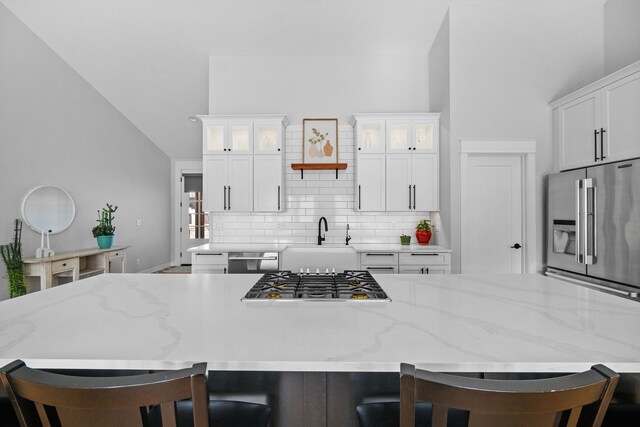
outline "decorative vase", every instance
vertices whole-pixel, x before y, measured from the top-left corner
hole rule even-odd
[[[411,237],[412,236],[400,236],[401,245],[410,245]]]
[[[431,238],[432,233],[431,231],[423,230],[416,230],[416,240],[417,238],[419,244],[422,245],[428,245]]]
[[[333,151],[333,147],[330,143],[330,141],[327,141],[323,148],[324,153],[326,157],[331,157]]]
[[[112,247],[113,243],[114,236],[112,235],[105,235],[101,236],[97,236],[97,240],[98,246],[101,249],[108,249]]]

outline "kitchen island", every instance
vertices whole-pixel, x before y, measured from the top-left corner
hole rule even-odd
[[[273,394],[282,395],[284,390],[295,390],[292,399],[275,400],[278,425],[329,425],[347,418],[343,425],[353,425],[353,408],[362,392],[346,392],[354,383],[370,391],[385,391],[382,385],[396,383],[400,362],[410,362],[426,369],[450,372],[576,372],[600,362],[621,373],[640,373],[640,307],[639,303],[541,275],[379,275],[375,277],[392,301],[240,301],[248,289],[256,282],[260,275],[175,275],[114,274],[98,276],[0,303],[0,364],[21,357],[29,366],[54,368],[175,369],[199,361],[207,362],[209,369],[216,372],[211,383],[232,385],[251,377],[272,378],[274,372],[283,372]],[[333,404],[339,401],[340,410],[326,410]],[[308,398],[310,386],[319,394]]]

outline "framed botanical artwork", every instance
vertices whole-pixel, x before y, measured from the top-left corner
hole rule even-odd
[[[338,163],[338,118],[322,118],[320,119],[303,119],[303,153],[302,162],[308,164],[333,164]]]

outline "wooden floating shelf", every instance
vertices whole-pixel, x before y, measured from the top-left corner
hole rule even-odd
[[[304,179],[304,170],[336,170],[336,179],[338,179],[338,171],[341,170],[347,169],[347,163],[292,163],[291,166],[293,170],[301,170],[301,179]]]

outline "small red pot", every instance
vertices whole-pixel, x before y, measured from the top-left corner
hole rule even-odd
[[[416,238],[419,244],[422,245],[428,245],[432,235],[432,231],[420,230],[416,230]]]

